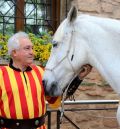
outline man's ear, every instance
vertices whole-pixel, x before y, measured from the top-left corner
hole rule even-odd
[[[11,54],[14,58],[16,55],[16,50],[12,50]]]

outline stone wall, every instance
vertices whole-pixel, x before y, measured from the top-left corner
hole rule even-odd
[[[72,5],[76,5],[78,9],[79,13],[85,13],[94,15],[98,15],[106,17],[112,17],[110,18],[120,19],[120,0],[67,0],[67,4],[66,3],[66,1],[65,0],[61,0],[61,22],[66,16],[66,11],[68,12],[71,6]],[[66,6],[67,5],[67,10],[66,8],[65,4]]]

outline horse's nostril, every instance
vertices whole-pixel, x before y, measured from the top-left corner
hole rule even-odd
[[[52,96],[59,96],[63,93],[62,92],[60,88],[57,83],[58,82],[54,82],[49,86],[47,85],[47,81],[46,80],[42,80],[43,85],[45,93],[45,95]]]
[[[63,93],[62,92],[60,88],[61,87],[59,87],[57,82],[53,82],[51,86],[50,93],[51,91],[51,96],[59,96]]]
[[[53,82],[51,85],[51,86],[53,89],[57,86],[57,82]]]

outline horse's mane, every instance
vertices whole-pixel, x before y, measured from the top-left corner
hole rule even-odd
[[[76,21],[80,22],[79,23],[87,21],[88,22],[92,24],[94,24],[101,27],[102,28],[106,30],[111,32],[115,32],[119,34],[120,34],[120,21],[115,19],[103,17],[98,16],[94,16],[83,14],[78,16]]]

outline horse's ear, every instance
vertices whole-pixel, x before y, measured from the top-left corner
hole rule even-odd
[[[69,22],[72,22],[76,19],[77,15],[77,9],[74,5],[70,10],[68,14],[67,18]]]

